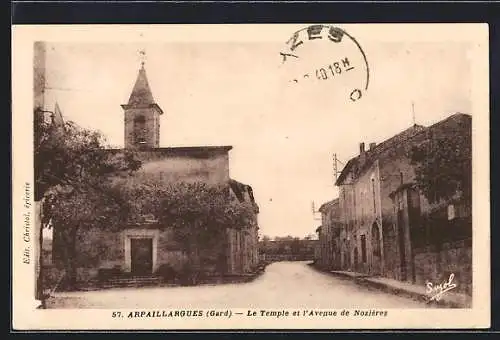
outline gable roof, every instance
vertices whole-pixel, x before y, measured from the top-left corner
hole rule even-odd
[[[424,133],[428,133],[432,134],[442,129],[447,130],[460,130],[464,128],[470,128],[471,120],[471,115],[464,113],[456,113],[428,127],[421,126],[416,124],[409,128],[375,146],[374,148],[365,152],[363,156],[359,155],[349,160],[334,184],[338,186],[342,184],[349,173],[355,169],[361,172],[372,164],[380,155],[384,151],[393,146],[412,140]]]
[[[318,210],[320,212],[326,212],[327,209],[332,207],[339,203],[339,199],[337,198],[330,201],[323,203]]]
[[[389,147],[403,143],[407,141],[428,128],[421,125],[414,124],[411,128],[406,129],[390,138],[377,145],[372,149],[365,151],[363,155],[359,155],[349,160],[335,183],[337,186],[342,184],[349,173],[356,168],[360,171],[362,171],[371,165],[379,157],[382,152],[387,150]]]
[[[228,181],[232,191],[233,191],[237,198],[239,202],[244,202],[245,198],[244,193],[248,192],[251,204],[253,205],[256,213],[260,212],[259,211],[259,208],[256,202],[253,194],[253,190],[251,186],[237,181],[233,179],[231,179]]]

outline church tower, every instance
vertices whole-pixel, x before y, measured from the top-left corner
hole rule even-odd
[[[135,84],[127,104],[121,105],[124,111],[124,130],[125,148],[138,148],[142,149],[155,148],[159,148],[160,117],[163,113],[162,109],[155,103],[147,78],[144,66],[144,62],[142,62]]]

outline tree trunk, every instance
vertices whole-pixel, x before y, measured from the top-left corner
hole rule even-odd
[[[66,274],[66,288],[71,291],[76,289],[76,284],[77,279],[76,270],[76,262],[75,264],[76,256],[76,242],[77,228],[73,228],[68,232],[65,233],[65,241],[63,246],[65,251],[64,258],[64,263]]]
[[[39,204],[39,209],[37,218],[39,222],[39,236],[38,243],[39,241],[38,248],[39,248],[38,257],[39,270],[37,280],[37,285],[36,298],[41,301],[41,308],[45,309],[46,305],[45,304],[44,286],[43,255],[43,220],[42,216],[43,212],[42,210],[43,200]]]

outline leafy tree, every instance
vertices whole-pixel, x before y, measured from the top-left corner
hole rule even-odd
[[[68,289],[73,289],[76,282],[76,269],[79,264],[80,254],[77,253],[77,241],[79,233],[95,228],[101,229],[116,230],[120,227],[126,224],[129,218],[129,211],[128,203],[119,195],[121,193],[107,183],[104,183],[99,189],[90,186],[84,189],[81,187],[75,188],[71,186],[60,187],[55,190],[52,199],[45,201],[50,204],[50,208],[44,210],[51,215],[52,223],[55,227],[55,233],[59,238],[57,243],[53,244],[59,248],[56,249],[63,262],[66,273],[66,285]]]
[[[75,245],[78,232],[83,228],[114,228],[128,218],[129,209],[119,190],[113,187],[113,179],[117,176],[126,176],[140,168],[141,163],[131,151],[105,150],[105,141],[100,133],[82,128],[72,122],[63,122],[62,117],[45,120],[41,111],[35,111],[34,128],[35,200],[42,202],[42,227],[54,227],[57,234],[61,236],[60,251],[64,254],[63,259],[66,271],[66,282],[69,289],[73,288],[76,278],[75,262],[76,258]],[[40,248],[43,241],[40,235]],[[44,276],[40,273],[39,280]],[[43,282],[39,281],[40,288]]]
[[[271,241],[271,237],[270,237],[266,235],[263,236],[261,241],[264,242],[269,242]]]
[[[443,200],[446,201],[458,198],[470,202],[472,191],[472,166],[471,162],[472,154],[471,131],[470,118],[458,124],[457,128],[446,131],[433,131],[433,134],[425,142],[412,148],[411,157],[412,164],[416,165],[416,181],[418,186],[430,203],[437,203]]]
[[[35,172],[35,194],[36,200],[41,200],[48,191],[55,186],[62,185],[85,188],[89,185],[95,187],[99,186],[103,180],[107,180],[117,175],[135,171],[141,167],[141,163],[133,152],[129,150],[106,150],[105,140],[99,132],[82,128],[70,121],[59,124],[39,118],[35,120],[35,145],[34,150]],[[40,117],[40,114],[35,113],[36,117]]]

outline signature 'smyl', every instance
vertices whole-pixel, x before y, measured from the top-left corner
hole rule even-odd
[[[451,273],[447,281],[445,281],[442,283],[437,285],[433,285],[431,282],[427,282],[426,285],[426,294],[431,295],[430,300],[430,301],[435,300],[435,301],[439,301],[445,292],[446,292],[457,287],[457,286],[454,282],[453,284],[454,275],[455,274]]]

